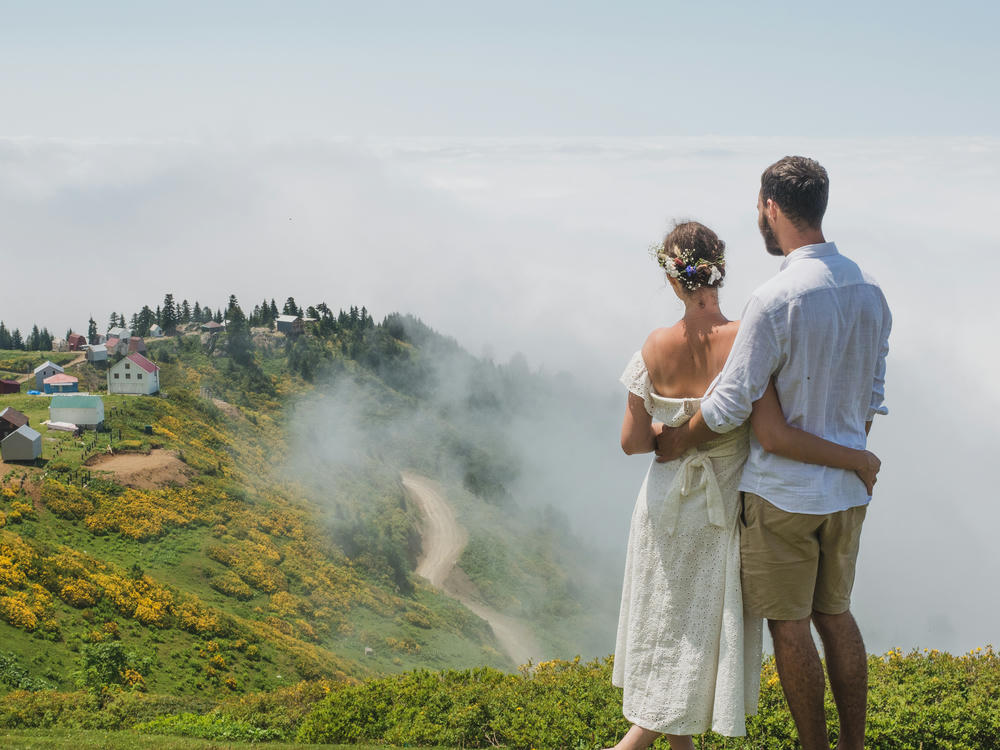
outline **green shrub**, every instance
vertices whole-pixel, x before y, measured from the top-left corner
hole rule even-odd
[[[281,733],[276,730],[258,728],[246,722],[238,721],[212,714],[206,715],[184,713],[177,715],[161,716],[132,727],[139,732],[149,734],[190,736],[204,739],[249,742],[258,742],[282,739]]]
[[[357,743],[364,742],[404,745],[533,748],[595,747],[615,745],[629,726],[621,714],[621,691],[611,686],[612,658],[601,661],[549,661],[516,676],[485,668],[461,671],[419,671],[336,689],[303,720],[296,739],[301,742]],[[932,652],[903,654],[897,650],[869,660],[869,714],[866,747],[889,750],[914,750],[937,747],[965,750],[995,750],[1000,732],[1000,658],[989,648],[958,657]],[[699,739],[697,747],[706,749],[767,747],[776,750],[797,748],[796,733],[771,659],[763,664],[759,713],[747,721],[747,738],[725,738],[708,732]],[[829,727],[836,727],[836,709],[828,693],[826,705]]]

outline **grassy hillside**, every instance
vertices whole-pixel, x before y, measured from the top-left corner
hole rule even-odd
[[[540,377],[478,360],[413,319],[391,316],[382,324],[342,315],[338,323],[329,318],[297,338],[257,329],[213,336],[191,329],[150,343],[150,357],[161,366],[161,395],[149,397],[103,395],[107,429],[78,436],[46,429],[49,396],[0,395],[0,408],[10,405],[26,414],[43,439],[43,457],[32,465],[3,464],[0,479],[0,634],[12,673],[0,683],[69,689],[113,684],[157,694],[208,697],[275,689],[304,680],[350,681],[419,667],[454,668],[484,665],[513,670],[485,622],[412,575],[420,548],[419,515],[403,494],[398,471],[411,468],[442,480],[472,536],[463,564],[492,605],[529,621],[555,652],[573,654],[587,630],[587,591],[569,583],[579,544],[552,532],[559,519],[520,512],[506,485],[519,469],[503,433],[503,421],[528,405],[521,394],[543,392],[547,385]],[[347,454],[332,456],[327,428],[348,409],[341,394],[347,386],[354,429]],[[26,373],[46,359],[69,362],[73,353],[0,352],[0,365]],[[78,362],[68,370],[92,393],[105,391],[105,367]],[[457,372],[490,398],[441,399]]]
[[[253,370],[236,368],[216,341],[194,334],[155,343],[149,355],[161,365],[162,397],[104,396],[108,431],[76,437],[44,428],[49,398],[16,394],[0,397],[0,408],[9,405],[26,413],[44,437],[40,465],[4,465],[0,493],[0,629],[7,651],[30,676],[62,690],[82,684],[81,667],[100,645],[120,645],[128,678],[151,692],[200,695],[268,689],[310,678],[352,679],[419,666],[454,666],[484,663],[509,668],[485,623],[407,575],[417,548],[413,544],[415,513],[405,503],[398,479],[359,465],[334,488],[343,506],[355,509],[355,534],[379,537],[381,527],[395,525],[401,532],[382,547],[346,550],[335,541],[342,524],[326,504],[280,470],[287,456],[290,425],[284,408],[309,396],[313,385],[289,370],[284,337],[261,333]],[[176,455],[176,483],[131,486],[101,468],[108,452]],[[72,373],[99,387],[102,373],[82,364]],[[7,357],[27,369],[51,355]],[[334,360],[329,341],[320,346]]]

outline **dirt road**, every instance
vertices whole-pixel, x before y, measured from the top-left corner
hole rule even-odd
[[[489,623],[500,645],[511,659],[518,665],[525,664],[529,659],[536,664],[541,658],[541,649],[533,635],[522,621],[502,614],[484,602],[474,584],[456,564],[468,540],[467,532],[457,521],[453,510],[432,480],[406,471],[401,477],[404,487],[426,517],[423,533],[423,551],[418,563],[416,573],[449,596],[459,601],[471,611]]]

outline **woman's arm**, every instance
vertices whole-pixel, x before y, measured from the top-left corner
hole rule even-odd
[[[656,439],[663,428],[662,423],[653,424],[651,415],[647,412],[642,398],[634,393],[629,392],[627,406],[621,432],[621,445],[624,452],[629,455],[652,452],[656,446]]]
[[[829,441],[789,425],[784,417],[774,384],[772,380],[761,398],[754,402],[750,420],[751,426],[758,441],[766,451],[802,462],[855,471],[871,495],[881,463],[871,451],[852,449]]]

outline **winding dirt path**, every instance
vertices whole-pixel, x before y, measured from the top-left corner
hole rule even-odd
[[[453,510],[432,480],[410,472],[403,472],[402,477],[403,486],[424,514],[426,523],[423,532],[423,551],[418,561],[416,573],[449,596],[457,600],[490,625],[500,645],[515,664],[538,663],[541,657],[541,648],[533,635],[522,621],[498,612],[483,601],[474,584],[456,564],[468,541],[466,530],[458,523]]]

